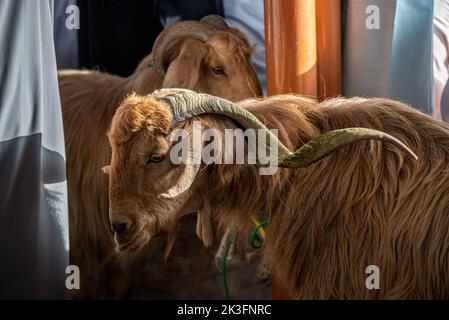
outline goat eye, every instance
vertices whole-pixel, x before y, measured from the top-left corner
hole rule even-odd
[[[164,160],[164,156],[160,154],[156,153],[155,153],[151,155],[147,162],[148,163],[158,163]]]
[[[216,75],[226,76],[226,74],[223,68],[221,67],[215,67],[214,66],[213,71]]]

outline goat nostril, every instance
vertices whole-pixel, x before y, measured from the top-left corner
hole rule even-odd
[[[118,236],[121,236],[126,232],[127,228],[127,223],[114,223],[116,224],[112,224],[112,229],[114,233]]]

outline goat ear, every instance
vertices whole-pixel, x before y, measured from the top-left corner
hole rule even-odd
[[[191,89],[195,87],[199,79],[201,63],[205,54],[205,50],[204,44],[198,41],[190,41],[186,40],[183,44],[178,56],[171,62],[166,73],[162,88],[184,88]]]
[[[211,247],[211,246],[213,242],[213,235],[211,219],[211,210],[210,206],[207,202],[200,211],[198,211],[196,231],[196,233],[199,239],[203,241],[203,243],[206,248]]]
[[[100,169],[104,172],[102,173],[109,175],[110,173],[110,165],[105,165],[107,166],[104,166]]]

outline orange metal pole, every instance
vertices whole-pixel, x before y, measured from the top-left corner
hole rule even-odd
[[[338,96],[342,94],[341,55],[341,0],[316,0],[317,43],[318,79],[318,97],[321,99]]]
[[[268,95],[287,93],[296,93],[317,98],[318,91],[317,80],[316,13],[315,0],[265,0],[264,4],[265,14],[266,58],[267,91]],[[272,291],[273,299],[288,299],[288,295],[274,273]]]
[[[287,93],[296,93],[321,99],[342,95],[341,80],[341,0],[265,0],[266,65],[267,85],[267,91],[268,95]],[[288,299],[286,292],[274,274],[273,277],[273,299]]]
[[[267,89],[268,95],[287,93],[297,93],[313,97],[317,97],[317,61],[315,7],[315,0],[265,0],[265,23],[266,45],[266,63]]]

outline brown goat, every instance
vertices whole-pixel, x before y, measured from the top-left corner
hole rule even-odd
[[[112,151],[112,160],[110,168],[110,218],[112,222],[128,221],[127,232],[115,238],[118,249],[126,253],[134,252],[160,233],[172,233],[179,218],[193,211],[204,215],[205,205],[211,216],[226,225],[232,223],[243,236],[251,224],[250,215],[261,210],[268,214],[266,249],[275,273],[293,299],[449,299],[449,161],[449,125],[418,112],[398,102],[386,99],[342,98],[328,100],[321,103],[294,95],[276,96],[259,100],[251,99],[240,102],[235,110],[229,112],[226,102],[202,95],[174,91],[158,93],[145,97],[132,96],[117,110],[109,135]],[[281,168],[273,175],[260,175],[256,165],[245,164],[237,165],[201,164],[201,168],[187,179],[185,172],[188,165],[173,165],[167,155],[173,145],[169,137],[175,128],[192,129],[193,119],[201,121],[203,129],[215,128],[222,132],[227,128],[264,126],[279,129],[280,149],[299,150],[294,154],[301,163],[298,168],[285,161],[280,164],[291,168]],[[417,160],[403,154],[406,147],[397,141],[362,141],[352,138],[343,143],[328,138],[349,127],[360,127],[376,129],[395,137],[416,152]],[[365,270],[371,264],[380,268],[380,290],[368,290],[365,283],[367,276]],[[172,197],[160,196],[180,183],[188,187]],[[241,115],[245,108],[249,113]]]
[[[106,136],[112,118],[118,106],[130,92],[145,94],[159,88],[170,87],[182,87],[209,93],[235,101],[250,97],[259,96],[263,94],[251,61],[252,48],[246,38],[239,30],[227,26],[223,19],[217,16],[208,16],[199,21],[184,21],[176,24],[161,33],[154,44],[152,54],[145,57],[131,76],[124,78],[97,71],[79,71],[71,70],[59,72],[59,83],[64,124],[67,159],[70,223],[70,261],[81,268],[81,288],[73,295],[79,297],[116,297],[121,295],[121,288],[115,288],[111,277],[117,278],[115,282],[126,287],[126,280],[118,279],[120,267],[112,262],[114,249],[108,218],[108,180],[99,172],[99,168],[110,162],[110,149]]]

